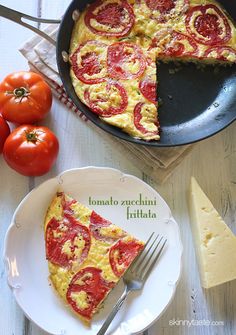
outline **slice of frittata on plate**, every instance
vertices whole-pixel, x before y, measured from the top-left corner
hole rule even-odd
[[[139,253],[143,249],[144,243],[138,240],[120,228],[109,221],[103,218],[94,211],[86,207],[62,192],[58,192],[53,199],[48,209],[45,219],[45,236],[46,258],[48,262],[51,282],[59,295],[70,308],[84,321],[89,324],[93,316],[97,311],[108,294],[114,287]]]

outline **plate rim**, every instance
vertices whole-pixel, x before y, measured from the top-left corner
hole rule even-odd
[[[9,250],[9,243],[12,229],[18,226],[17,225],[15,218],[18,212],[26,200],[39,188],[43,185],[51,181],[56,180],[60,186],[60,178],[64,175],[75,171],[88,170],[98,170],[103,171],[105,170],[112,171],[119,174],[121,177],[125,177],[132,178],[145,185],[149,189],[157,193],[157,194],[166,206],[170,214],[169,219],[175,222],[178,233],[178,245],[179,255],[178,274],[176,277],[175,282],[171,284],[171,295],[166,305],[160,313],[145,327],[137,331],[130,333],[134,335],[144,331],[151,327],[165,312],[168,307],[172,302],[174,298],[176,293],[177,287],[181,278],[183,267],[183,245],[179,225],[174,218],[170,209],[166,202],[158,192],[157,190],[141,179],[133,175],[125,173],[117,169],[109,167],[97,167],[92,165],[78,168],[73,168],[65,170],[55,176],[44,181],[32,189],[20,202],[16,208],[12,216],[11,222],[6,232],[4,240],[3,249],[3,259],[6,275],[8,285],[11,290],[16,302],[21,309],[25,316],[40,328],[44,331],[49,332],[49,330],[43,327],[30,316],[26,311],[24,307],[20,302],[17,295],[17,291],[18,287],[11,284],[10,279],[11,279],[10,268],[7,251]],[[51,333],[49,334],[60,335],[57,333]]]

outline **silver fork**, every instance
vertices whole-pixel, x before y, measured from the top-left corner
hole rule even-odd
[[[133,263],[123,277],[123,281],[125,285],[124,291],[99,331],[96,335],[104,335],[112,321],[123,304],[129,293],[132,291],[140,290],[144,285],[155,264],[160,256],[163,249],[167,241],[168,240],[159,236],[159,233],[155,238],[153,232],[145,244],[145,247]]]

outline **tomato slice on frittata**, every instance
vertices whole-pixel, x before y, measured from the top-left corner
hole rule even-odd
[[[106,36],[112,36],[119,37],[124,36],[128,34],[132,28],[134,23],[134,15],[132,7],[126,0],[111,0],[113,1],[105,0],[98,0],[89,7],[86,13],[85,18],[85,24],[90,30],[96,34]]]
[[[86,267],[76,273],[70,282],[69,285],[66,296],[67,301],[74,311],[89,321],[91,319],[95,311],[98,306],[104,299],[108,293],[115,285],[115,283],[106,281],[102,275],[102,270],[94,267]]]

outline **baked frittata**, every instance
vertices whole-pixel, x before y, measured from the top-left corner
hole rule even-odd
[[[144,243],[136,239],[120,228],[109,221],[104,219],[94,211],[86,207],[62,192],[58,192],[52,201],[48,209],[45,219],[45,237],[46,257],[48,261],[50,279],[55,289],[66,304],[84,321],[89,324],[93,316],[97,311],[106,297],[122,276],[129,267],[140,251],[143,249]]]
[[[156,140],[160,138],[159,133],[157,91],[156,61],[190,61],[213,64],[219,63],[228,64],[236,63],[236,29],[234,24],[220,4],[213,0],[97,0],[86,8],[75,24],[71,40],[70,51],[71,73],[72,82],[76,93],[82,102],[86,105],[104,121],[119,128],[134,137],[146,140]]]

